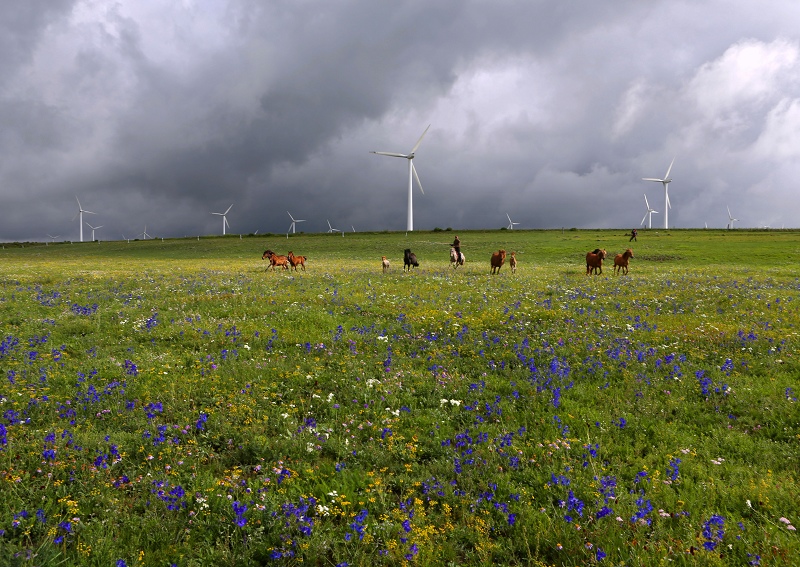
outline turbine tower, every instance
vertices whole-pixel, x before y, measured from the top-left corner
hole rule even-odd
[[[507,212],[507,217],[509,221],[509,225],[507,227],[508,230],[513,230],[513,226],[519,224],[519,222],[513,222],[511,219],[509,214]]]
[[[223,213],[212,212],[211,214],[213,215],[217,215],[222,216],[223,222],[223,237],[226,233],[226,227],[229,227],[226,216],[227,214],[231,209],[233,205],[232,203],[231,207],[230,205],[227,210]]]
[[[72,220],[74,221],[76,217],[80,217],[79,219],[80,233],[80,242],[83,242],[83,213],[90,214],[97,214],[87,210],[82,209],[82,207],[76,195],[76,200],[79,206],[79,211]]]
[[[729,218],[728,229],[732,229],[733,227],[733,223],[734,221],[738,221],[739,219],[732,217],[730,210],[728,206],[726,206],[728,212]]]
[[[651,208],[647,199],[646,194],[644,195],[647,211],[640,224],[640,226],[644,224],[646,218],[648,221],[648,229],[652,229],[652,214],[655,213],[657,214],[658,212]]]
[[[422,134],[417,142],[408,154],[397,153],[393,152],[384,152],[372,151],[369,153],[392,157],[405,158],[408,162],[408,201],[407,224],[407,231],[413,231],[413,180],[415,178],[422,194],[425,194],[413,163],[416,151],[420,145],[422,140],[430,127],[429,125]]]
[[[296,224],[297,223],[301,222],[305,222],[305,220],[303,219],[294,219],[291,214],[287,211],[287,213],[290,217],[292,221],[290,225],[289,230],[293,234],[295,234]],[[287,234],[288,236],[288,232],[287,230]]]
[[[671,207],[668,192],[668,186],[672,179],[669,177],[672,166],[675,158],[674,157],[663,179],[655,178],[643,178],[643,180],[657,182],[659,182],[663,184],[665,192],[665,223],[664,227],[666,231],[668,228],[668,211]]]

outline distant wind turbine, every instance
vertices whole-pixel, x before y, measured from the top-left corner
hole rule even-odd
[[[343,232],[340,230],[332,227],[329,220],[326,219],[329,226],[329,230],[328,233]],[[344,236],[344,233],[341,234]]]
[[[655,178],[643,178],[643,180],[649,181],[658,182],[662,183],[665,191],[665,223],[664,228],[668,230],[668,210],[671,209],[671,206],[668,193],[668,185],[672,180],[669,176],[675,158],[674,157],[663,179]]]
[[[143,233],[141,233],[137,236],[140,236],[144,239],[142,240],[146,240],[151,237],[146,231],[146,224]]]
[[[647,210],[640,224],[640,226],[644,224],[646,218],[648,221],[648,229],[652,229],[652,214],[655,213],[657,214],[658,212],[651,208],[647,199],[646,194],[644,196]]]
[[[227,210],[223,213],[212,212],[211,214],[213,215],[217,215],[222,216],[223,222],[223,235],[227,234],[226,233],[226,227],[230,228],[229,227],[229,226],[226,216],[231,209],[233,205],[232,203],[231,207],[230,205]]]
[[[56,239],[60,237],[59,235],[53,236],[48,233],[48,237],[52,239],[53,243],[55,243]]]
[[[83,209],[76,195],[76,200],[79,206],[79,212],[74,216],[72,220],[74,221],[76,217],[80,217],[79,219],[80,233],[80,242],[83,242],[83,213],[90,214],[96,214],[96,213]]]
[[[287,213],[292,221],[288,230],[289,232],[290,230],[292,234],[295,234],[296,228],[296,223],[302,222],[306,222],[305,221],[304,219],[294,219],[292,215],[287,211]],[[288,236],[288,231],[287,234]]]
[[[513,230],[513,226],[519,224],[519,222],[513,222],[511,219],[509,214],[507,212],[507,217],[509,221],[509,225],[507,227],[508,230]]]
[[[733,229],[733,225],[734,221],[738,221],[739,219],[732,217],[729,207],[726,206],[728,212],[729,218],[728,230],[729,229]]]
[[[97,227],[90,225],[87,221],[86,225],[90,227],[92,230],[92,242],[96,241],[95,240],[95,230],[102,228],[103,225],[97,226]]]
[[[410,152],[406,154],[391,152],[384,152],[372,151],[369,153],[392,157],[405,158],[408,162],[408,194],[407,231],[413,231],[413,180],[415,178],[422,194],[425,194],[413,163],[416,151],[420,145],[422,140],[430,127],[430,124],[422,134],[419,139]]]

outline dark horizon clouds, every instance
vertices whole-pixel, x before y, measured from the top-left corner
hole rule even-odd
[[[644,193],[655,210],[653,227],[663,228],[664,188],[641,178],[663,176],[672,158],[670,227],[726,227],[729,207],[739,227],[797,227],[800,197],[795,189],[800,169],[800,3],[784,0],[762,4],[713,1],[523,2],[442,1],[401,3],[231,0],[177,1],[29,0],[0,6],[0,194],[3,206],[0,240],[78,240],[77,195],[102,241],[147,232],[163,237],[221,233],[221,221],[211,212],[228,212],[229,233],[285,233],[293,217],[307,220],[297,227],[307,232],[326,232],[329,223],[342,230],[405,230],[408,167],[404,160],[369,154],[371,150],[408,153],[428,124],[432,124],[414,159],[425,193],[414,190],[414,228],[492,229],[508,225],[507,213],[521,228],[633,228],[646,213]]]

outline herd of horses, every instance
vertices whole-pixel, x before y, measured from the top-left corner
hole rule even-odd
[[[291,250],[286,256],[279,255],[268,249],[262,254],[262,260],[269,260],[270,264],[267,268],[273,270],[277,267],[288,270],[293,268],[296,272],[299,265],[305,271],[306,256],[296,256]],[[606,249],[596,249],[586,254],[586,275],[594,274],[598,275],[602,274],[602,262],[607,256]],[[632,249],[629,248],[614,257],[614,274],[628,274],[629,260],[634,257]],[[503,248],[492,254],[490,260],[491,274],[499,274],[500,269],[505,262],[507,255]],[[410,272],[412,267],[419,267],[419,262],[415,254],[409,249],[404,249],[404,271]],[[465,256],[451,247],[450,252],[450,264],[454,269],[465,264]],[[512,251],[510,255],[509,263],[512,274],[516,272],[517,265],[516,252]],[[382,256],[382,270],[385,274],[390,269],[390,263],[386,256]]]

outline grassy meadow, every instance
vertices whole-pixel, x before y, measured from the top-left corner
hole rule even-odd
[[[4,246],[0,256],[0,565],[74,566],[342,565],[797,565],[800,557],[800,413],[797,398],[800,387],[800,231],[643,230],[632,244],[623,230],[505,231],[459,231],[467,265],[454,271],[447,260],[454,232],[307,234]],[[264,249],[307,255],[307,272],[265,271]],[[489,256],[499,248],[517,251],[518,271],[489,275]],[[585,276],[584,255],[595,247],[609,250],[602,276]],[[635,251],[627,277],[612,274],[613,256],[630,246]],[[403,272],[403,248],[415,251],[421,267]],[[392,262],[388,274],[380,271],[383,254]]]

